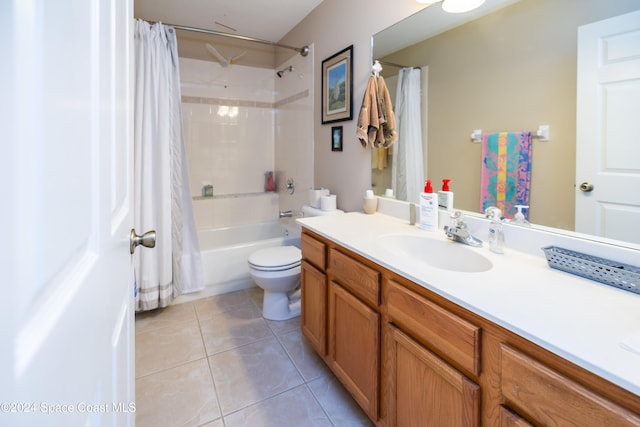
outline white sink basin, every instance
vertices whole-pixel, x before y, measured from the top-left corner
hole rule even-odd
[[[478,252],[479,248],[468,247],[461,243],[445,240],[439,240],[426,236],[399,234],[390,234],[377,237],[378,245],[393,254],[410,258],[414,261],[422,263],[435,268],[458,272],[482,272],[490,270],[493,265],[490,260]]]

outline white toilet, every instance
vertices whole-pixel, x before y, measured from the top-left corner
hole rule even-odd
[[[264,290],[263,305],[263,317],[270,320],[286,320],[300,315],[300,294],[299,290],[301,267],[301,250],[294,246],[283,246],[261,249],[251,254],[248,259],[250,275],[256,284]]]
[[[261,249],[251,254],[248,259],[250,275],[256,284],[264,290],[263,307],[263,318],[271,320],[287,320],[300,315],[300,304],[301,250],[294,246],[283,246]],[[302,210],[304,217],[344,213],[340,210],[322,211],[305,205]]]

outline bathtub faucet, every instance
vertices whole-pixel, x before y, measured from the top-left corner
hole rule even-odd
[[[291,217],[293,216],[293,212],[290,210],[286,211],[280,211],[279,214],[279,218],[287,217]]]

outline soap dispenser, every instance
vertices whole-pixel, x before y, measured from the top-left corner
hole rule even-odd
[[[504,235],[501,217],[501,210],[496,207],[490,207],[485,210],[486,218],[490,219],[489,232],[488,239],[490,250],[495,253],[502,254],[504,253]]]
[[[511,224],[525,226],[530,226],[530,224],[525,217],[522,211],[522,209],[526,209],[530,207],[529,206],[523,205],[516,205],[514,206],[517,210],[517,213],[515,214],[513,219],[509,222]]]
[[[446,178],[442,180],[442,189],[438,193],[438,201],[439,207],[451,212],[453,209],[453,199],[454,195],[452,191],[450,191],[449,185],[450,179]]]
[[[420,208],[419,221],[420,228],[430,231],[436,231],[438,228],[438,200],[437,196],[433,191],[430,179],[425,181],[424,192],[420,194],[419,201],[420,199]]]

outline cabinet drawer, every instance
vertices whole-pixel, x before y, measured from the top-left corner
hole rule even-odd
[[[505,406],[500,406],[499,421],[500,419],[499,427],[535,427],[525,420],[504,407]]]
[[[391,320],[441,352],[468,372],[477,376],[480,372],[480,341],[481,329],[393,281],[389,281],[387,306],[389,316]]]
[[[326,269],[326,245],[320,241],[314,238],[309,235],[303,233],[301,237],[301,244],[302,256],[318,268],[323,271]]]
[[[503,397],[542,425],[593,426],[640,426],[640,417],[633,413],[601,397],[546,366],[524,354],[503,344],[500,349],[501,357],[501,371],[500,386]]]
[[[374,305],[378,306],[380,302],[379,281],[380,283],[380,273],[375,270],[364,265],[350,257],[332,248],[329,251],[329,272],[335,278],[344,286],[364,300]]]

